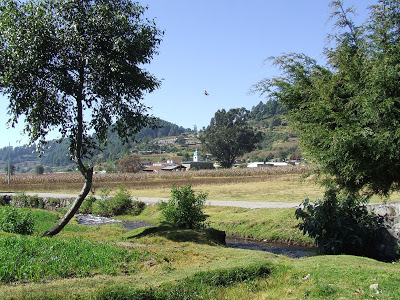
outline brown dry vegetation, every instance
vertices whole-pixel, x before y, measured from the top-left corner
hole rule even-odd
[[[106,187],[113,188],[122,185],[129,189],[170,188],[173,184],[178,186],[189,184],[193,186],[200,185],[213,185],[233,183],[260,182],[267,181],[283,175],[303,174],[311,169],[308,167],[298,166],[255,168],[207,170],[179,172],[137,173],[121,173],[99,174],[94,174],[94,188],[107,186]],[[7,185],[7,176],[0,177],[0,189],[4,191],[21,191],[25,190],[44,191],[57,191],[62,190],[79,191],[83,183],[83,177],[78,173],[55,173],[51,174],[38,175],[30,174],[19,174],[12,176],[11,184]]]

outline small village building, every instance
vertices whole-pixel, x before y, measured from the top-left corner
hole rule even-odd
[[[247,166],[249,168],[269,167],[277,167],[288,166],[288,163],[286,162],[251,162],[253,163],[248,163]]]
[[[152,165],[154,166],[149,166],[141,171],[148,172],[157,172],[161,171],[161,169],[165,166],[159,165]]]
[[[169,166],[166,166],[161,169],[163,171],[182,171],[186,170],[186,167],[182,165],[173,165]]]
[[[202,169],[214,169],[214,166],[212,162],[207,162],[201,161],[199,152],[196,148],[196,150],[193,155],[193,160],[191,161],[185,161],[181,164],[185,167],[186,167],[186,170],[195,169],[201,170]]]

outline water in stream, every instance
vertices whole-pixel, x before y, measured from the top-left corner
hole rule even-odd
[[[126,229],[131,230],[141,227],[154,225],[155,224],[144,222],[136,222],[124,221],[110,218],[97,216],[89,214],[77,214],[76,216],[79,224],[96,226],[97,225],[109,224],[114,223],[121,223]]]
[[[248,239],[233,237],[226,237],[226,245],[227,247],[252,250],[265,251],[287,256],[293,258],[308,257],[317,255],[317,251],[316,248],[310,247],[305,247],[293,245],[289,245],[281,243],[275,243],[259,241]],[[114,223],[121,223],[126,229],[132,230],[141,227],[155,225],[150,223],[144,222],[134,222],[122,221],[120,220],[92,215],[77,214],[77,219],[79,224],[88,225],[100,225]]]
[[[284,243],[268,242],[254,240],[235,237],[226,237],[226,246],[228,247],[244,249],[270,252],[275,254],[284,255],[292,258],[296,258],[316,256],[318,254],[316,247],[309,247],[294,245],[289,245]]]

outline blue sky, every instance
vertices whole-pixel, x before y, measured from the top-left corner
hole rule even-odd
[[[162,87],[144,98],[144,104],[152,107],[152,114],[165,120],[187,128],[207,126],[217,110],[244,107],[249,109],[265,99],[256,94],[249,93],[253,85],[264,78],[279,75],[279,71],[264,60],[269,57],[291,52],[304,53],[318,60],[323,61],[322,51],[326,43],[326,35],[332,32],[332,22],[326,23],[331,12],[329,6],[330,0],[250,0],[246,1],[230,0],[142,0],[141,4],[150,6],[145,16],[154,20],[158,28],[166,31],[159,49],[159,54],[146,69],[162,80]],[[27,143],[27,138],[20,134],[22,126],[12,129],[7,128],[6,121],[10,118],[7,114],[7,98],[0,95],[0,147],[11,146],[20,146]],[[364,19],[366,15],[366,7],[376,2],[371,0],[344,0],[345,6],[354,6],[357,10],[359,19]],[[204,90],[208,90],[209,96],[204,96]]]

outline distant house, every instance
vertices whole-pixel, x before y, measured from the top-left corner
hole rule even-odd
[[[172,165],[170,166],[166,166],[161,169],[161,170],[166,171],[182,171],[186,170],[186,167],[182,165]]]
[[[166,167],[164,166],[159,166],[161,165],[156,166],[152,165],[154,166],[150,166],[142,170],[142,171],[147,172],[157,172],[161,171],[163,167]]]
[[[284,162],[251,162],[253,163],[248,163],[247,166],[249,168],[266,167],[271,167],[284,166],[288,166],[288,163]]]
[[[188,169],[192,169],[192,168],[200,170],[201,169],[214,169],[214,166],[212,162],[204,162],[200,160],[199,150],[198,152],[197,148],[193,155],[193,161],[185,161],[181,164]]]
[[[172,162],[170,161],[166,163],[160,163],[154,164],[143,169],[144,172],[150,172],[169,171],[183,171],[187,168],[186,167],[182,165],[172,164]]]

